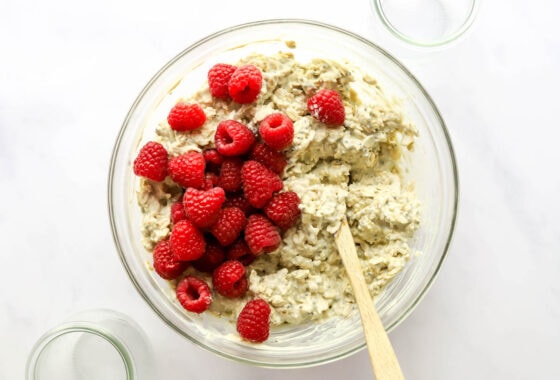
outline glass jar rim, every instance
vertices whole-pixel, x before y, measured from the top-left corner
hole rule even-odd
[[[395,25],[386,14],[383,4],[383,0],[373,0],[374,7],[377,14],[381,21],[391,34],[403,41],[409,44],[420,47],[431,48],[441,47],[458,39],[471,27],[478,13],[479,5],[479,0],[473,0],[467,16],[464,20],[462,24],[451,33],[444,38],[433,40],[421,39],[415,38],[408,34],[403,32],[397,27]]]
[[[134,368],[132,356],[125,344],[123,344],[119,338],[102,327],[94,323],[79,321],[81,322],[70,322],[64,323],[48,331],[39,338],[31,350],[26,365],[26,379],[31,380],[36,379],[37,364],[45,350],[54,342],[59,338],[69,334],[78,333],[92,334],[102,339],[111,345],[119,355],[122,360],[123,365],[126,371],[126,380],[134,380]]]

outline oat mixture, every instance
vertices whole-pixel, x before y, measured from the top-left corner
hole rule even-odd
[[[384,93],[374,78],[347,64],[318,59],[305,63],[297,62],[289,51],[271,56],[251,55],[236,64],[251,63],[262,70],[263,86],[258,100],[253,104],[241,105],[212,98],[206,86],[193,94],[180,94],[183,100],[200,104],[208,118],[203,127],[193,132],[175,132],[164,119],[157,128],[153,140],[162,143],[172,157],[190,150],[199,151],[214,144],[213,136],[218,122],[227,119],[239,120],[255,131],[261,120],[274,111],[283,112],[293,120],[295,132],[294,145],[285,153],[289,163],[284,173],[284,190],[296,191],[301,200],[301,221],[283,234],[283,242],[277,250],[258,257],[247,269],[250,285],[245,299],[229,299],[216,294],[209,310],[233,320],[247,299],[258,296],[266,300],[272,308],[271,325],[297,324],[337,315],[346,316],[355,308],[352,291],[333,239],[345,213],[350,224],[370,291],[375,297],[403,269],[411,255],[409,241],[420,224],[420,206],[412,184],[404,183],[398,167],[403,150],[412,149],[417,130],[401,113],[397,104]],[[159,184],[141,177],[138,198],[143,215],[143,244],[149,251],[159,241],[168,236],[171,230],[170,205],[181,196],[181,189],[169,179]],[[332,88],[342,95],[347,119],[342,127],[330,129],[310,116],[306,107],[306,100],[317,88]],[[198,275],[209,280],[209,275]]]

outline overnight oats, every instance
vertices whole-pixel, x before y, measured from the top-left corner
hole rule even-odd
[[[346,317],[356,308],[351,287],[336,247],[334,237],[344,217],[348,219],[371,296],[377,296],[405,266],[412,254],[409,243],[420,223],[420,205],[412,183],[407,183],[402,174],[402,153],[413,148],[417,130],[402,113],[397,102],[386,94],[374,78],[349,64],[320,59],[299,63],[288,49],[273,55],[251,54],[237,62],[218,63],[209,70],[207,85],[181,94],[173,93],[175,104],[140,151],[134,163],[134,169],[139,178],[138,203],[142,213],[143,246],[154,255],[151,265],[158,274],[169,282],[186,313],[210,312],[233,322],[243,340],[261,342],[267,339],[270,326],[311,322],[335,316]]]

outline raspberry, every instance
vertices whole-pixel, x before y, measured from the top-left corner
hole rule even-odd
[[[158,182],[163,181],[167,175],[168,155],[167,150],[160,143],[154,142],[148,142],[142,147],[134,161],[133,170],[135,174]]]
[[[283,153],[277,151],[273,149],[267,145],[260,142],[255,144],[250,154],[250,159],[259,162],[272,171],[280,175],[283,171],[287,164],[287,161]]]
[[[253,299],[244,306],[238,317],[236,328],[242,338],[248,341],[256,343],[262,343],[268,339],[270,330],[270,321],[269,321],[271,310],[267,302],[262,299]]]
[[[207,74],[210,92],[212,96],[221,99],[229,99],[228,84],[233,73],[238,67],[231,65],[222,63],[218,63],[211,67]]]
[[[224,156],[237,156],[242,155],[249,151],[255,142],[255,137],[252,131],[248,127],[241,123],[234,120],[225,120],[218,124],[215,135],[215,143],[217,151]]]
[[[181,305],[188,311],[197,313],[201,313],[208,309],[212,301],[211,291],[208,285],[202,280],[194,276],[187,276],[179,282],[176,288],[176,296]]]
[[[228,260],[223,263],[214,270],[212,277],[212,283],[215,291],[226,297],[233,298],[242,296],[248,290],[248,283],[244,266],[239,261],[233,260]]]
[[[223,163],[224,157],[215,149],[207,149],[203,151],[203,156],[205,160],[206,164],[206,171],[218,174],[222,163]]]
[[[205,252],[206,244],[203,235],[189,220],[182,220],[173,226],[169,240],[170,246],[176,260],[181,261],[192,261],[198,259]]]
[[[188,131],[200,128],[206,122],[206,116],[202,108],[197,104],[188,104],[183,102],[179,102],[173,106],[168,115],[167,119],[170,126],[173,130],[180,131]]]
[[[320,90],[308,100],[307,105],[308,110],[311,115],[322,123],[332,126],[339,126],[343,125],[345,118],[345,109],[341,98],[338,92],[328,89]]]
[[[171,205],[171,221],[174,225],[175,224],[180,221],[186,219],[186,216],[184,208],[182,199],[181,199]]]
[[[198,190],[191,187],[187,188],[183,197],[183,203],[185,210],[186,217],[196,226],[202,228],[209,227],[217,221],[222,206],[225,200],[225,193],[223,189],[219,187],[215,187],[208,190]]]
[[[289,192],[278,193],[274,195],[264,208],[263,210],[268,218],[284,231],[296,224],[301,214],[301,210],[299,209],[300,199],[296,193],[292,191],[287,191]]]
[[[204,190],[208,190],[214,187],[218,186],[219,180],[219,179],[218,175],[212,172],[206,172],[204,180],[204,184],[202,188]]]
[[[222,165],[220,170],[219,181],[219,186],[223,188],[226,192],[235,192],[241,190],[241,169],[243,165],[243,161],[239,158],[235,157],[225,159]]]
[[[243,165],[241,174],[243,190],[247,199],[251,205],[257,208],[262,208],[272,197],[273,193],[282,189],[283,185],[282,181],[277,174],[271,171],[261,164],[252,160],[248,160]]]
[[[246,218],[244,212],[238,208],[234,207],[229,208],[225,208],[220,211],[218,219],[209,229],[212,234],[219,242],[224,247],[229,245],[236,240],[245,227],[246,223]]]
[[[238,194],[228,194],[226,200],[224,204],[224,208],[229,207],[236,207],[240,209],[244,212],[246,216],[252,213],[255,209],[248,201],[242,193]]]
[[[191,151],[169,160],[168,167],[169,175],[174,182],[185,188],[189,187],[198,188],[203,188],[204,183],[205,162],[202,153]]]
[[[273,113],[264,118],[259,125],[259,132],[265,144],[278,151],[284,150],[292,144],[294,136],[294,129],[293,122],[285,115],[281,113]]]
[[[226,258],[229,260],[236,260],[240,262],[245,266],[249,265],[255,260],[256,256],[251,253],[247,245],[243,239],[239,239],[234,243],[227,249]]]
[[[262,85],[262,75],[259,69],[253,65],[242,65],[235,70],[231,76],[228,85],[228,92],[231,98],[236,102],[242,104],[253,103],[259,95]]]
[[[203,156],[205,160],[207,163],[211,163],[219,166],[223,163],[224,157],[215,149],[207,149],[203,151]]]
[[[249,215],[245,229],[245,240],[252,254],[256,256],[273,251],[281,244],[281,238],[279,233],[277,227],[273,225],[271,221],[263,215],[257,214]]]
[[[214,269],[218,267],[225,259],[225,255],[223,249],[220,245],[213,241],[209,241],[206,246],[206,250],[202,256],[198,259],[192,262],[192,266],[196,269],[202,272],[212,273]]]
[[[185,262],[175,260],[174,256],[171,250],[168,240],[162,240],[155,245],[153,252],[153,267],[157,274],[164,279],[171,280],[180,276],[189,264]]]

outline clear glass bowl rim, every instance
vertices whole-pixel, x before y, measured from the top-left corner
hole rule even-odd
[[[131,106],[122,124],[116,139],[111,156],[107,187],[108,193],[108,209],[112,235],[120,260],[136,290],[155,313],[171,328],[195,344],[217,355],[236,362],[240,362],[261,367],[276,368],[297,368],[315,366],[339,360],[360,351],[366,347],[365,341],[360,345],[351,350],[335,354],[329,357],[310,362],[293,364],[264,363],[227,354],[196,340],[176,325],[169,319],[153,304],[136,279],[119,242],[119,235],[113,207],[113,178],[119,149],[129,121],[134,111],[147,92],[162,74],[179,59],[191,51],[212,40],[229,33],[262,25],[275,24],[287,24],[308,25],[312,27],[327,29],[349,37],[371,47],[387,58],[407,76],[421,92],[428,104],[432,109],[438,120],[441,127],[450,156],[450,162],[452,167],[454,192],[453,196],[453,213],[443,251],[431,277],[426,284],[424,288],[420,290],[416,299],[402,314],[396,322],[386,327],[388,333],[406,319],[427,293],[441,269],[449,250],[453,236],[457,219],[459,200],[459,185],[457,164],[453,147],[449,133],[444,121],[432,98],[412,73],[393,56],[375,43],[357,34],[342,28],[315,20],[291,18],[283,19],[268,19],[243,23],[222,29],[203,38],[192,44],[172,58],[156,73],[152,77],[143,88]]]

